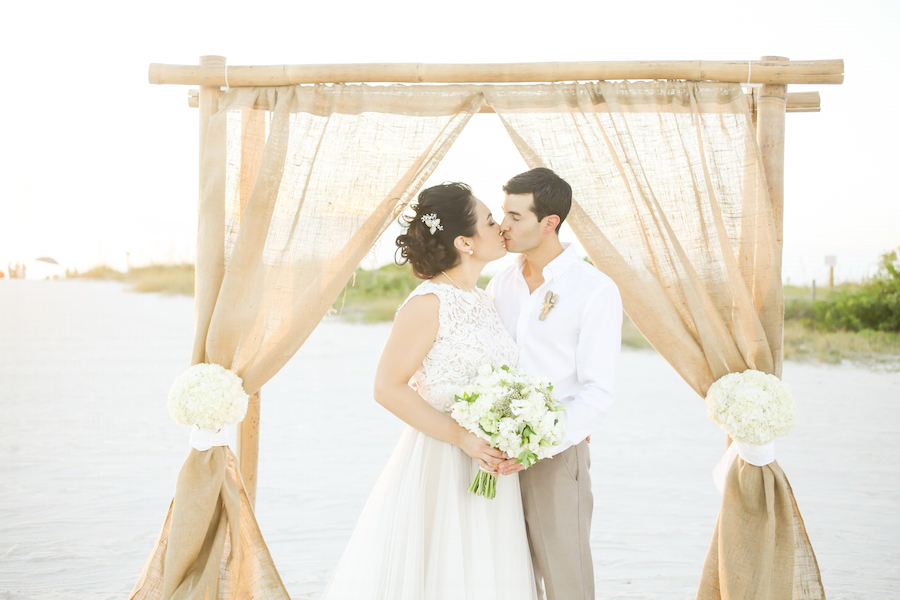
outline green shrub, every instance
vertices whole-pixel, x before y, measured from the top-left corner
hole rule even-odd
[[[816,316],[811,298],[785,298],[785,321],[792,321],[811,322],[815,320]]]
[[[844,290],[831,297],[826,301],[817,301],[813,307],[815,315],[815,326],[829,331],[839,330],[862,331],[867,330],[887,332],[900,332],[900,263],[897,250],[882,255],[880,268],[874,278],[855,289]]]

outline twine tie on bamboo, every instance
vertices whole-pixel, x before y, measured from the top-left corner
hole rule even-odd
[[[751,83],[752,69],[752,61],[748,59],[748,78],[745,87],[750,88],[757,88],[762,87],[762,84],[758,83],[757,84]]]

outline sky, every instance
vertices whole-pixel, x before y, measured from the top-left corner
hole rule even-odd
[[[188,86],[150,85],[147,78],[149,63],[196,64],[200,55],[223,55],[234,65],[388,62],[458,63],[639,60],[756,60],[767,54],[796,60],[845,59],[844,85],[789,86],[789,91],[820,91],[822,113],[787,114],[785,167],[784,278],[795,284],[827,281],[826,255],[837,256],[836,280],[858,280],[872,273],[880,254],[900,246],[900,201],[896,179],[900,126],[890,100],[900,93],[900,2],[881,0],[842,2],[763,1],[752,3],[720,1],[551,2],[464,0],[448,3],[397,1],[202,3],[180,1],[88,2],[19,2],[5,7],[0,25],[0,47],[4,59],[0,105],[5,116],[0,148],[0,271],[9,263],[51,255],[65,267],[83,269],[103,263],[120,268],[154,262],[192,262],[197,239],[198,110],[187,107]],[[464,180],[499,216],[503,182],[526,167],[494,115],[476,115],[429,181]],[[372,267],[387,259],[392,241],[382,241],[362,265]]]

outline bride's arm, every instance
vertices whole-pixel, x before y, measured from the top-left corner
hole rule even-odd
[[[505,454],[498,450],[491,448],[487,442],[464,429],[450,417],[434,408],[415,391],[408,384],[434,342],[439,326],[438,314],[440,301],[434,294],[412,297],[398,313],[380,358],[375,377],[374,394],[376,401],[411,426],[431,437],[456,445],[479,463],[484,469],[497,470],[493,466],[504,460]]]

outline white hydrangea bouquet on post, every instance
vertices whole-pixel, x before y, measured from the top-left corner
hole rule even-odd
[[[201,363],[193,366],[175,379],[168,396],[167,407],[176,422],[183,425],[195,425],[203,430],[215,432],[222,429],[224,425],[240,423],[246,415],[249,399],[242,386],[242,379],[231,371],[217,364]]]
[[[543,378],[537,378],[505,366],[498,368],[486,364],[481,366],[475,379],[456,398],[451,415],[461,426],[490,443],[492,447],[500,449],[527,467],[553,454],[553,446],[559,445],[565,429],[557,414],[566,407],[554,399],[550,382]],[[473,493],[492,499],[496,494],[496,475],[480,469],[468,490]]]
[[[722,377],[712,384],[707,393],[706,400],[709,417],[729,434],[736,441],[757,445],[768,444],[776,438],[787,434],[795,425],[795,405],[793,396],[786,384],[773,375],[754,370],[748,370],[740,373],[730,373]]]
[[[747,370],[740,373],[730,373],[718,379],[708,390],[706,400],[709,418],[723,429],[734,441],[714,471],[714,478],[719,489],[723,491],[725,478],[735,455],[739,454],[745,461],[756,466],[763,466],[774,461],[774,439],[790,432],[795,423],[795,402],[788,386],[775,376],[754,370]]]

